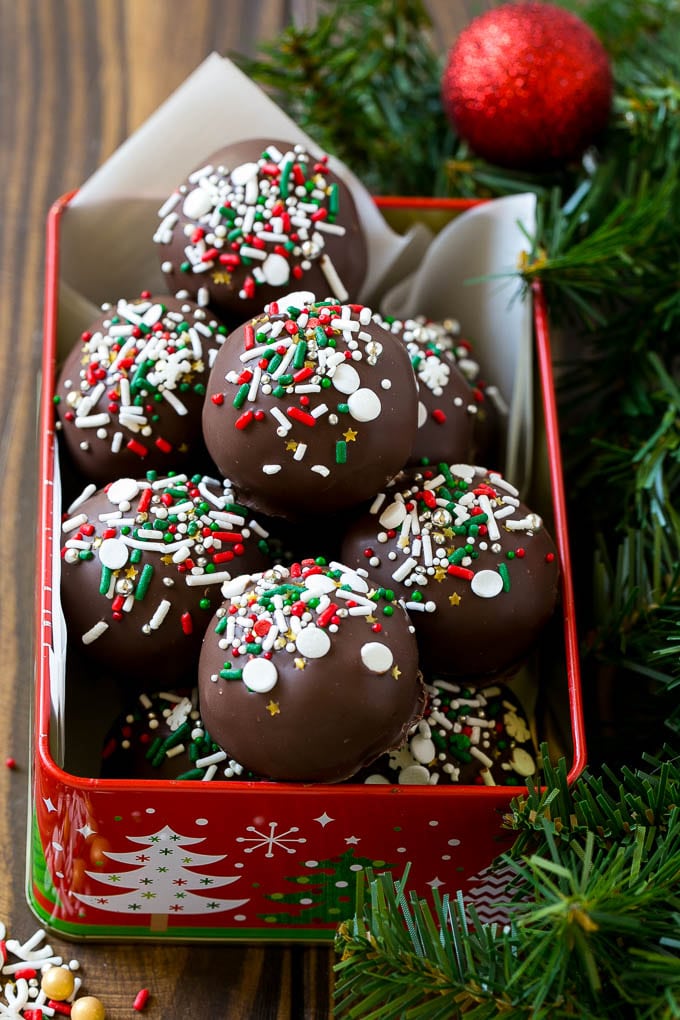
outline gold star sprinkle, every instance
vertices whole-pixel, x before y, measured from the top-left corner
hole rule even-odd
[[[398,679],[401,674],[400,668],[396,665],[392,668],[391,673],[394,679]]]
[[[295,452],[298,446],[298,442],[294,440],[288,440],[286,444],[286,450]]]
[[[138,571],[135,567],[131,566],[125,569],[125,577],[128,579],[133,580],[138,576]]]
[[[355,441],[358,433],[354,429],[348,428],[343,434],[345,441],[348,442]]]
[[[435,568],[434,577],[435,581],[440,582],[444,580],[447,575],[445,568],[440,567]]]
[[[231,280],[231,277],[229,273],[222,271],[217,271],[212,274],[212,279],[215,284],[229,284]]]
[[[370,614],[364,618],[366,622],[371,624],[375,623],[377,618],[374,615]]]
[[[304,670],[306,664],[306,660],[301,657],[294,659],[294,665],[297,670]]]
[[[458,606],[461,600],[461,596],[457,593],[454,593],[449,596],[449,602],[452,607]]]
[[[280,708],[278,702],[270,701],[266,707],[268,711],[272,717],[280,713]]]
[[[169,565],[172,564],[173,560],[172,559],[172,555],[168,554],[161,556],[161,562],[165,564],[165,565]]]

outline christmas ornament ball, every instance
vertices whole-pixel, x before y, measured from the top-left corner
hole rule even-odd
[[[577,16],[550,3],[507,3],[477,16],[460,34],[450,51],[442,80],[442,102],[447,115],[460,137],[466,140],[476,154],[494,164],[514,169],[543,170],[579,157],[604,129],[609,118],[613,88],[612,74],[606,51],[592,30]]]

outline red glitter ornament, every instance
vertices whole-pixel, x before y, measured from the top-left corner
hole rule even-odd
[[[611,69],[605,49],[590,28],[574,14],[548,3],[520,3],[503,5],[478,16],[460,34],[450,52],[442,80],[442,99],[445,111],[459,135],[466,140],[476,154],[497,165],[512,168],[540,170],[578,158],[605,128],[609,117],[613,88]]]

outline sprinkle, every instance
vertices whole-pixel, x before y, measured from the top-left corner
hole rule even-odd
[[[142,988],[137,994],[133,1002],[133,1009],[137,1011],[143,1011],[146,1005],[149,997],[149,990],[146,988]]]
[[[92,643],[100,637],[108,629],[109,625],[106,621],[99,621],[81,636],[81,640],[83,644],[88,645]]]
[[[166,618],[171,606],[171,601],[162,599],[149,622],[149,626],[151,630],[158,630]]]

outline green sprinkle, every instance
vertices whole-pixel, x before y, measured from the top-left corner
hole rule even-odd
[[[219,672],[220,679],[229,680],[242,680],[243,671],[240,669],[226,668]]]
[[[498,567],[498,571],[503,581],[503,591],[508,592],[510,589],[510,578],[507,566],[502,562]]]
[[[242,407],[247,397],[249,390],[249,383],[244,383],[239,388],[233,401],[233,406],[238,409]]]
[[[347,444],[345,440],[336,441],[336,446],[335,459],[337,464],[345,464],[347,461]]]
[[[99,591],[100,595],[106,595],[109,589],[112,575],[111,569],[103,565],[101,576]]]
[[[148,563],[143,567],[135,592],[135,600],[142,600],[147,593],[150,582],[154,572],[154,567]]]

